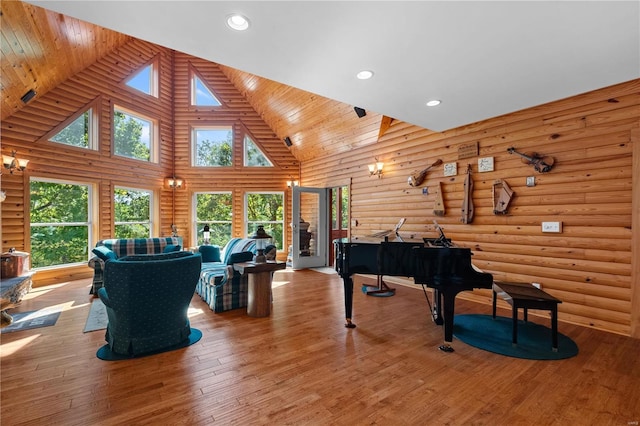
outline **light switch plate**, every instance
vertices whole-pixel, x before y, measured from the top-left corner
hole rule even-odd
[[[542,222],[542,232],[549,233],[561,233],[562,231],[562,222]]]

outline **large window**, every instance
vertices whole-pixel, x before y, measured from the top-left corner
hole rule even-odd
[[[156,123],[153,119],[120,107],[114,107],[113,122],[113,132],[114,154],[117,155],[144,161],[156,161]]]
[[[207,167],[232,166],[233,162],[232,150],[233,144],[233,130],[231,126],[217,126],[213,127],[201,127],[192,129],[192,164],[197,167]]]
[[[91,224],[92,188],[89,184],[48,180],[32,178],[30,182],[30,213],[31,257],[32,267],[38,268],[83,263],[87,261],[89,248],[92,242],[90,235]]]
[[[263,225],[266,232],[273,237],[272,239],[278,250],[284,250],[284,195],[281,191],[277,193],[247,193],[245,198],[246,226],[247,237],[253,235],[259,225]]]
[[[222,247],[232,238],[232,192],[217,192],[215,193],[198,193],[194,194],[194,198],[195,206],[194,210],[196,213],[194,235],[196,235],[196,244],[200,245],[204,243],[202,231],[205,225],[209,226],[210,232],[210,244]]]
[[[151,191],[136,189],[116,187],[114,191],[115,233],[115,238],[151,238],[152,230],[153,194]]]

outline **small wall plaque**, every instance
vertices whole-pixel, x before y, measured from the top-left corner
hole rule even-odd
[[[463,159],[478,156],[478,141],[469,144],[461,145],[458,148],[458,159]]]
[[[479,172],[489,172],[494,170],[494,158],[492,157],[485,157],[483,158],[479,158],[478,161],[478,168]]]
[[[444,166],[444,176],[453,176],[457,175],[457,165],[456,161],[451,163],[445,163]]]

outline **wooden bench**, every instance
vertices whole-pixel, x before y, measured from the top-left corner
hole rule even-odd
[[[538,288],[528,283],[515,283],[499,282],[495,281],[492,287],[493,292],[492,303],[492,317],[496,318],[496,301],[498,294],[512,306],[512,317],[513,321],[512,342],[515,346],[517,342],[518,309],[522,307],[525,323],[527,320],[528,309],[547,310],[551,311],[552,337],[552,350],[557,353],[558,347],[557,306],[561,301]]]

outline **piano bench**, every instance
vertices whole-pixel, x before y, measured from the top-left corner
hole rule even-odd
[[[557,306],[561,301],[538,288],[528,283],[511,283],[495,281],[492,286],[493,293],[492,302],[492,317],[496,318],[496,301],[498,294],[508,303],[512,306],[512,344],[517,345],[517,339],[518,309],[523,308],[524,322],[527,322],[527,317],[528,309],[547,310],[551,311],[552,337],[552,350],[557,353],[558,347]]]

